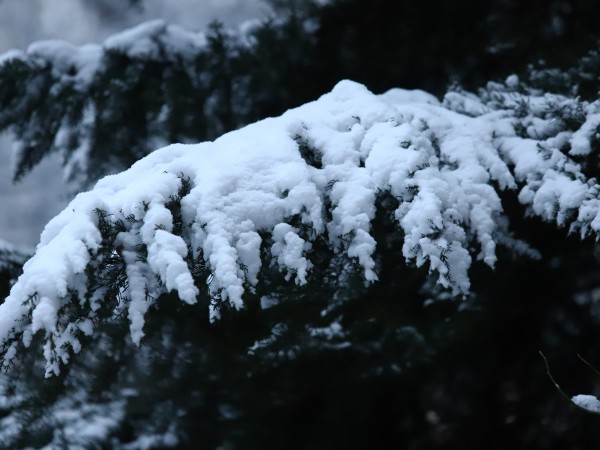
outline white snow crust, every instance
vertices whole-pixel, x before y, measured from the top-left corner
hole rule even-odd
[[[87,87],[92,81],[101,64],[104,52],[123,54],[133,59],[150,61],[155,60],[174,59],[191,60],[206,44],[206,38],[204,32],[193,32],[176,25],[170,25],[161,20],[154,20],[139,25],[135,27],[109,37],[103,44],[91,44],[76,46],[61,40],[48,40],[36,42],[30,45],[25,53],[17,50],[12,50],[0,56],[0,64],[15,60],[27,61],[33,64],[50,67],[57,82],[58,89],[63,77],[75,78],[75,87]]]
[[[0,309],[0,339],[10,350],[3,358],[7,365],[19,338],[27,344],[32,333],[43,332],[47,338],[47,375],[58,373],[60,364],[68,361],[68,349],[78,350],[77,329],[90,333],[89,320],[106,299],[100,294],[86,297],[86,269],[104,246],[97,211],[127,224],[114,243],[126,266],[127,286],[118,307],[127,308],[133,341],[139,343],[143,335],[144,316],[156,295],[173,290],[185,303],[194,303],[206,283],[193,277],[188,258],[201,258],[210,275],[209,292],[237,308],[244,307],[244,296],[254,292],[262,265],[274,265],[290,280],[302,286],[312,274],[311,251],[315,238],[324,235],[332,250],[357,263],[367,283],[377,281],[377,244],[371,229],[379,196],[390,194],[399,204],[392,213],[403,239],[402,253],[408,262],[427,267],[437,283],[457,297],[470,292],[468,270],[475,258],[494,268],[497,244],[508,246],[520,253],[536,253],[510,235],[498,191],[519,188],[519,199],[536,215],[586,235],[600,232],[600,204],[596,182],[585,178],[578,164],[558,148],[574,141],[573,152],[584,153],[596,119],[592,115],[579,132],[551,133],[552,123],[533,116],[524,119],[527,137],[517,134],[514,108],[491,108],[474,95],[451,93],[441,102],[425,92],[396,90],[376,96],[360,84],[344,80],[319,100],[224,135],[213,142],[188,145],[174,144],[158,150],[134,164],[129,170],[101,179],[92,190],[78,195],[45,229],[34,257],[26,263],[23,273]],[[119,49],[123,41],[139,38],[145,49],[132,49],[138,56],[151,57],[153,34],[165,26],[157,22],[114,38],[105,45]],[[180,199],[182,232],[174,233],[174,215],[165,205],[175,197],[187,179],[191,189]],[[69,317],[62,312],[74,295],[90,313],[83,317]],[[549,99],[530,97],[532,110]],[[140,259],[139,246],[147,247],[147,257]],[[591,114],[599,109],[597,104],[586,105]],[[193,45],[183,38],[177,46]],[[271,259],[260,258],[265,249]],[[217,308],[210,315],[218,318]]]
[[[196,33],[187,30],[177,25],[170,25],[162,20],[154,20],[139,25],[135,27],[109,37],[104,43],[104,49],[125,54],[134,59],[157,60],[168,56],[173,59],[182,57],[186,60],[196,53],[197,49],[206,45],[206,39],[204,33],[200,32]]]
[[[585,395],[581,394],[572,397],[572,402],[576,405],[588,411],[595,413],[600,413],[600,401],[595,396],[591,395]]]

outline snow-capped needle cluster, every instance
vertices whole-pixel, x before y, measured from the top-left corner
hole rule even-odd
[[[382,196],[394,197],[390,212],[403,239],[402,252],[407,262],[426,267],[439,284],[455,295],[466,295],[470,288],[468,272],[474,257],[493,268],[498,244],[535,257],[536,251],[511,236],[498,192],[518,189],[520,201],[534,214],[584,235],[600,230],[598,184],[584,174],[576,159],[591,153],[599,122],[599,105],[547,94],[518,94],[510,87],[519,82],[512,76],[505,85],[491,85],[479,96],[457,92],[449,93],[443,102],[421,91],[393,90],[377,96],[358,83],[343,81],[319,100],[219,137],[216,141],[190,145],[175,144],[155,151],[124,172],[101,179],[91,191],[80,194],[46,226],[34,256],[25,265],[24,272],[0,308],[0,337],[4,345],[4,364],[8,364],[22,344],[28,347],[34,334],[41,332],[46,340],[47,376],[55,373],[80,346],[78,336],[93,334],[95,314],[108,304],[129,316],[133,342],[141,342],[145,313],[159,294],[174,290],[182,301],[192,304],[209,290],[212,297],[211,318],[217,318],[223,301],[239,309],[260,282],[261,266],[277,267],[289,280],[303,286],[311,276],[312,246],[317,239],[327,242],[332,252],[358,265],[366,283],[377,281],[377,245],[371,226]],[[121,265],[125,270],[111,279],[120,281],[117,303],[106,293],[114,291],[91,286],[103,283],[98,273]],[[564,115],[549,114],[549,104]]]

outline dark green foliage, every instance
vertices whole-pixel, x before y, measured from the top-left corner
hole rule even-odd
[[[264,281],[243,312],[222,307],[220,321],[209,324],[206,293],[200,296],[198,305],[188,306],[172,295],[161,295],[150,310],[145,329],[146,335],[139,350],[128,339],[127,319],[102,314],[103,319],[95,323],[95,335],[60,376],[36,383],[39,355],[31,351],[19,363],[7,385],[20,387],[40,383],[15,409],[6,410],[16,421],[28,424],[15,440],[6,441],[7,448],[19,448],[26,444],[38,448],[51,442],[57,445],[56,430],[69,425],[60,420],[62,411],[93,405],[117,420],[109,435],[89,442],[93,446],[103,446],[109,440],[116,449],[150,435],[171,435],[177,437],[177,449],[208,449],[230,444],[236,448],[303,448],[311,442],[335,444],[336,440],[350,443],[354,435],[342,436],[342,426],[336,424],[338,405],[347,408],[357,425],[376,412],[369,389],[376,388],[379,392],[377,401],[393,401],[385,393],[400,373],[429,360],[432,354],[425,339],[412,323],[401,316],[409,308],[419,307],[420,299],[402,303],[398,297],[402,292],[417,290],[426,274],[393,265],[399,258],[399,247],[390,242],[390,255],[380,264],[394,266],[392,278],[398,276],[398,270],[405,274],[404,283],[387,296],[377,289],[366,289],[358,273],[347,269],[342,258],[336,257],[323,242],[313,247],[316,267],[308,285],[300,288],[287,283],[276,268],[265,263],[259,278]],[[99,277],[106,271],[118,274],[102,283],[110,287],[105,296],[118,298],[121,261],[113,254],[114,261],[97,268]],[[98,211],[98,221],[108,249],[112,239],[125,224]],[[355,382],[366,390],[355,398],[347,398],[345,393]],[[306,423],[317,427],[306,436],[293,430]],[[267,310],[260,307],[262,295],[271,298],[272,304]],[[73,432],[65,434],[65,442],[74,443]],[[30,429],[37,430],[34,440],[28,434]],[[386,219],[381,226],[391,226]],[[115,401],[125,402],[117,408]],[[164,448],[158,443],[151,448]],[[196,283],[201,284],[205,274]]]
[[[307,286],[300,288],[286,283],[279,272],[265,264],[259,278],[267,282],[242,312],[223,308],[219,322],[209,324],[206,305],[210,298],[203,293],[197,306],[185,305],[173,295],[161,295],[149,312],[141,348],[136,348],[129,339],[126,318],[115,318],[97,325],[96,334],[59,377],[40,382],[40,356],[33,352],[20,362],[17,380],[30,385],[31,398],[20,404],[16,418],[30,425],[27,432],[6,448],[18,448],[26,443],[37,448],[48,443],[60,425],[56,420],[66,399],[78,399],[85,392],[84,403],[68,405],[75,410],[91,403],[117,422],[107,437],[93,443],[91,448],[120,448],[146,436],[177,437],[176,449],[212,449],[221,446],[239,449],[362,448],[387,444],[417,449],[462,448],[464,441],[495,448],[582,448],[599,437],[592,420],[569,407],[547,381],[536,350],[544,347],[559,364],[556,370],[567,391],[589,390],[594,380],[578,363],[573,349],[592,355],[598,351],[594,332],[600,321],[589,290],[596,285],[599,265],[588,246],[537,221],[516,222],[517,232],[544,250],[544,261],[501,259],[495,273],[480,266],[474,280],[474,296],[462,304],[441,299],[430,304],[432,292],[425,283],[426,274],[402,263],[400,239],[387,215],[394,204],[382,197],[374,227],[375,236],[386,236],[378,262],[380,282],[368,288],[351,271],[346,277],[323,246],[312,250],[321,256]],[[274,299],[271,307],[261,310],[259,299],[264,294]],[[513,196],[504,198],[507,208],[521,209]],[[169,448],[158,441],[152,448]],[[497,433],[491,445],[488,436]]]
[[[337,0],[320,5],[312,0],[269,2],[279,16],[262,22],[245,35],[228,33],[216,23],[207,30],[207,46],[197,49],[190,59],[170,54],[165,47],[159,57],[149,60],[132,58],[122,51],[105,50],[91,84],[82,87],[76,83],[77,68],[54,67],[51,61],[31,57],[4,63],[0,69],[0,129],[12,128],[22,145],[15,178],[20,178],[50,152],[60,151],[69,167],[69,175],[88,185],[102,175],[123,169],[156,148],[167,143],[209,140],[240,126],[310,101],[327,91],[339,80],[347,77],[365,84],[376,93],[393,87],[420,88],[441,95],[451,81],[473,90],[491,79],[502,79],[511,73],[525,73],[529,64],[544,60],[545,66],[559,68],[534,71],[535,85],[557,92],[569,90],[570,94],[592,99],[598,91],[597,52],[577,61],[600,37],[592,19],[598,15],[597,3],[591,0],[538,2],[495,1],[485,2],[427,0],[420,2]],[[73,153],[84,146],[88,164],[81,167]],[[56,143],[57,132],[62,128],[64,133]],[[530,17],[535,17],[537,25],[532,27]]]
[[[20,274],[22,266],[30,255],[25,252],[7,245],[0,241],[0,302],[7,296],[12,284]]]
[[[357,273],[336,259],[323,241],[314,244],[309,258],[316,264],[306,287],[295,287],[270,265],[265,235],[259,290],[246,299],[247,309],[236,312],[222,303],[220,321],[209,324],[207,304],[220,301],[202,289],[196,306],[185,305],[172,295],[148,293],[151,306],[140,348],[131,343],[126,313],[112,314],[125,286],[125,264],[117,233],[141,226],[135,216],[115,217],[96,211],[104,242],[97,263],[82,274],[89,286],[88,303],[94,296],[108,299],[94,324],[96,334],[58,377],[42,380],[41,355],[29,350],[6,379],[7,397],[26,392],[26,397],[0,409],[0,415],[26,425],[17,438],[0,448],[44,447],[61,432],[56,412],[91,405],[117,423],[106,436],[86,444],[88,448],[120,448],[145,436],[162,436],[152,448],[167,448],[169,434],[177,437],[176,449],[351,449],[380,448],[439,449],[467,448],[588,449],[600,440],[597,419],[570,408],[547,381],[537,350],[543,349],[554,363],[556,374],[568,393],[594,392],[600,385],[575,358],[578,352],[598,366],[599,290],[597,244],[581,241],[534,219],[527,220],[514,193],[502,197],[514,233],[542,251],[541,262],[501,254],[495,272],[478,265],[474,269],[472,295],[464,302],[453,301],[427,283],[424,270],[405,266],[400,235],[390,219],[398,200],[382,194],[372,229],[379,246],[378,283],[366,288]],[[281,16],[264,22],[242,40],[215,24],[208,30],[206,47],[189,62],[168,56],[152,61],[137,60],[118,52],[105,52],[98,74],[83,92],[68,82],[58,85],[50,67],[16,59],[0,67],[0,129],[11,128],[23,143],[16,178],[23,176],[49,152],[62,151],[67,163],[81,144],[89,145],[89,164],[73,174],[87,182],[126,167],[162,143],[214,139],[222,133],[318,97],[341,78],[353,78],[377,92],[398,86],[443,93],[450,81],[471,89],[518,71],[521,79],[513,95],[532,89],[596,100],[600,82],[600,57],[595,49],[576,61],[597,42],[597,1],[476,2],[335,0],[322,7],[310,1],[270,1]],[[556,118],[557,130],[575,129],[585,120],[576,101],[568,106],[552,104],[532,115]],[[180,192],[166,204],[174,219],[174,235],[186,234],[179,203],[189,191],[191,181],[182,174]],[[209,272],[191,248],[187,258],[199,287],[205,287]],[[588,174],[600,173],[598,138],[591,156],[579,159]],[[302,156],[318,169],[320,154],[298,135]],[[1,279],[4,295],[24,260],[12,261]],[[492,84],[479,93],[490,105],[501,100]],[[529,103],[516,101],[513,113],[518,118],[533,114]],[[61,145],[55,145],[58,129],[66,124],[71,131]],[[143,261],[147,256],[146,247],[129,248]],[[55,442],[75,439],[63,433]]]

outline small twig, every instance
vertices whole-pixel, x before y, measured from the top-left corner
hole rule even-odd
[[[599,371],[587,361],[579,354],[578,353],[578,358],[589,367],[599,376],[600,376],[600,371]]]
[[[547,375],[561,395],[566,398],[569,403],[573,404],[573,403],[570,396],[564,392],[557,382],[556,381],[551,373],[549,366],[548,360],[547,359],[541,350],[540,349],[539,353],[543,359],[546,367],[546,371]],[[577,406],[579,405],[574,405]]]
[[[549,378],[552,382],[560,394],[573,406],[581,410],[591,414],[600,415],[600,413],[595,411],[590,410],[581,406],[574,402],[570,396],[564,392],[554,378],[550,371],[549,364],[547,359],[540,349],[539,353],[543,359],[546,367],[546,372]],[[599,372],[579,355],[578,356],[581,360],[593,369],[596,373],[600,375],[600,372]]]

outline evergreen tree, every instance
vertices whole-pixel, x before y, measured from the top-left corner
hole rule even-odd
[[[378,98],[353,83],[344,83],[315,103],[201,146],[165,148],[150,155],[128,171],[100,182],[92,192],[82,195],[48,225],[37,252],[0,312],[7,375],[2,380],[0,441],[5,448],[361,448],[379,446],[378,440],[403,448],[455,448],[469,442],[489,448],[582,448],[599,437],[592,419],[573,414],[547,381],[536,350],[547,349],[569,391],[588,384],[567,358],[578,352],[596,355],[598,265],[594,241],[597,234],[598,56],[592,52],[569,70],[532,68],[529,75],[487,85],[475,94],[453,87],[441,101],[422,92],[392,91]],[[21,144],[18,177],[51,151],[62,152],[69,174],[89,183],[103,173],[118,171],[166,142],[204,140],[316,97],[343,76],[353,75],[379,92],[400,83],[405,56],[371,53],[383,46],[351,38],[370,22],[357,21],[357,2],[339,1],[320,6],[307,2],[277,5],[290,14],[258,24],[241,36],[214,25],[204,36],[155,22],[90,47],[38,43],[26,54],[5,55],[0,71],[1,126],[12,128]],[[422,85],[439,94],[450,78],[477,85],[484,80],[468,78],[485,64],[476,56],[474,66],[461,65],[464,48],[436,81]],[[337,58],[331,58],[335,24],[347,24]],[[481,5],[470,12],[475,21],[492,13]],[[521,11],[514,2],[504,2],[508,11]],[[490,78],[505,74],[490,65]],[[384,3],[369,14],[382,14]],[[407,15],[407,9],[386,16]]]
[[[378,97],[353,82],[343,82],[320,100],[204,144],[166,147],[137,162],[130,170],[98,182],[94,190],[80,195],[47,226],[37,251],[1,309],[5,367],[15,364],[6,387],[15,403],[8,403],[4,441],[12,448],[32,444],[22,430],[39,429],[40,445],[111,446],[115,448],[215,447],[252,448],[270,443],[278,448],[367,445],[376,434],[401,443],[421,427],[417,424],[403,424],[401,404],[418,400],[397,393],[393,385],[435,356],[454,329],[435,320],[419,329],[408,318],[418,316],[412,308],[456,296],[466,296],[463,304],[472,308],[478,295],[493,301],[487,282],[497,276],[485,270],[476,280],[469,275],[470,265],[497,267],[504,280],[516,268],[541,266],[539,252],[510,229],[527,215],[504,207],[500,195],[519,200],[529,214],[557,227],[566,226],[581,239],[597,235],[598,187],[586,159],[597,151],[598,103],[534,90],[511,77],[503,84],[490,84],[476,96],[467,92],[450,91],[442,102],[423,92],[394,90]],[[26,389],[21,378],[43,359],[50,381],[37,390]],[[340,400],[346,396],[349,423],[374,426],[370,433],[346,432],[336,420]],[[281,434],[255,428],[275,411],[279,413]],[[294,435],[294,423],[314,428],[314,435]],[[425,410],[422,419],[436,425],[436,413]],[[497,248],[504,247],[508,264],[499,262]],[[383,406],[391,411],[384,420],[374,416]],[[364,389],[365,397],[348,393],[352,386]]]

